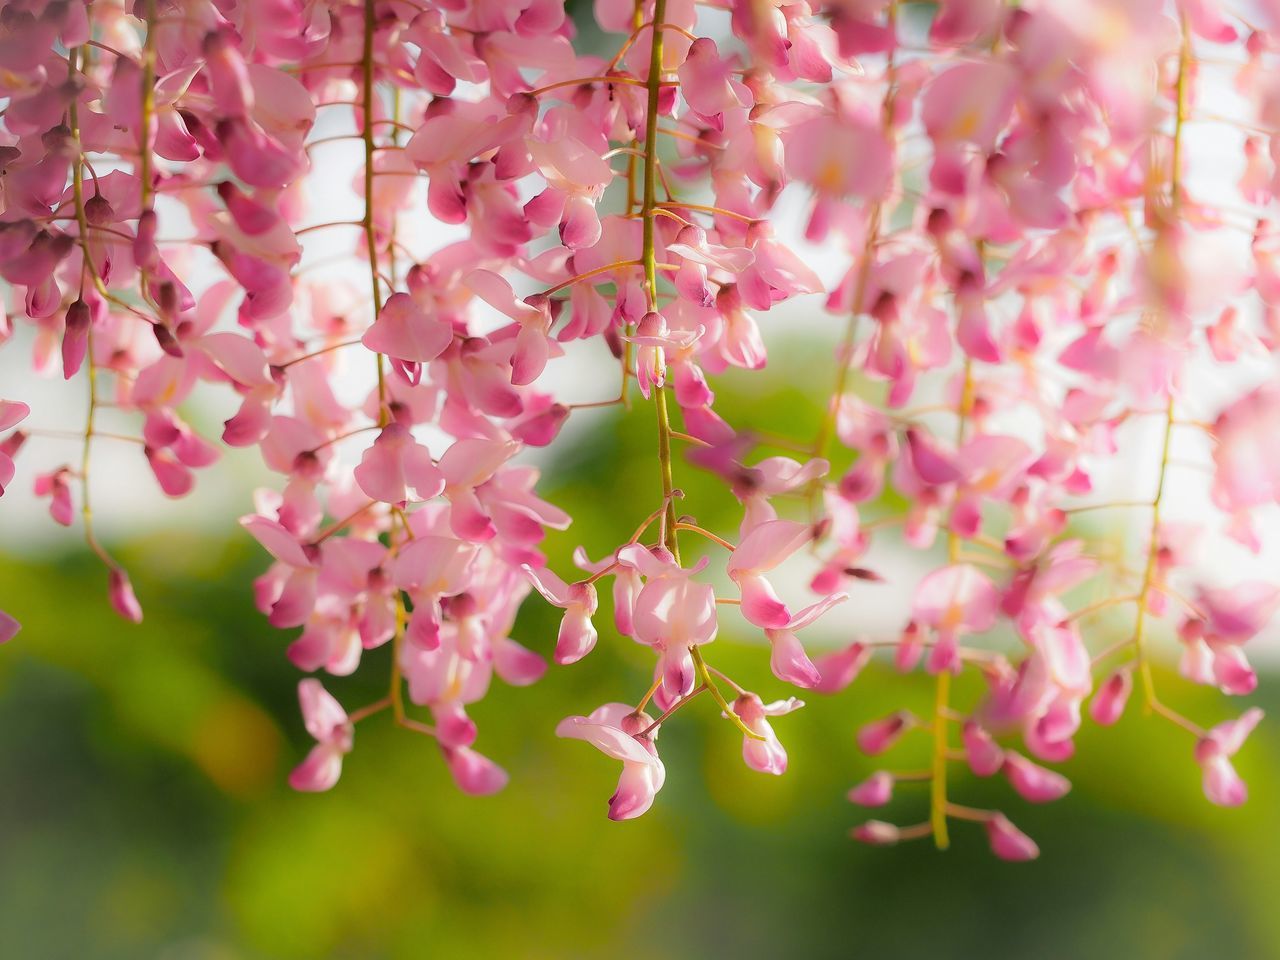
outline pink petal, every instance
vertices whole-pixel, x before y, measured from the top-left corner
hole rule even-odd
[[[343,752],[330,744],[322,743],[313,747],[303,762],[289,774],[289,785],[296,790],[306,792],[322,792],[331,789],[339,780],[342,768]]]
[[[124,570],[120,568],[112,568],[109,574],[109,588],[108,593],[110,602],[114,610],[122,617],[134,623],[140,623],[143,618],[143,611],[135,595],[130,581]]]
[[[788,629],[767,632],[772,646],[770,662],[771,669],[775,676],[782,680],[803,688],[817,688],[823,680],[818,669],[807,655],[795,633]]]
[[[1033,803],[1044,803],[1056,800],[1068,793],[1071,785],[1069,780],[1053,771],[1035,764],[1015,752],[1006,751],[1002,770],[1006,777],[1017,792],[1025,799]]]
[[[503,789],[508,781],[508,774],[499,766],[491,760],[467,747],[442,747],[451,773],[458,787],[465,793],[475,796],[484,796],[491,795]]]
[[[362,337],[363,344],[371,350],[411,363],[424,363],[435,359],[452,343],[453,333],[451,325],[432,318],[407,294],[400,292],[389,297],[376,319]]]
[[[1002,814],[995,814],[986,824],[989,843],[993,853],[1002,860],[1016,862],[1033,860],[1039,856],[1039,848],[1032,839],[1020,831]]]
[[[850,790],[847,796],[849,801],[855,804],[866,807],[876,807],[883,806],[890,802],[892,796],[894,781],[892,774],[881,770]]]

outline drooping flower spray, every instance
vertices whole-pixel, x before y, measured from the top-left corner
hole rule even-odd
[[[1254,25],[1212,1],[947,0],[933,7],[892,0],[597,0],[589,14],[609,41],[608,60],[584,43],[562,0],[277,0],[228,6],[200,0],[9,0],[0,4],[0,275],[9,286],[0,344],[86,400],[84,424],[57,430],[28,407],[26,381],[6,382],[0,405],[0,488],[30,482],[58,524],[78,525],[106,569],[110,605],[131,621],[144,615],[125,570],[94,532],[98,444],[136,446],[164,496],[184,497],[225,447],[256,447],[278,483],[259,493],[241,525],[272,556],[254,597],[301,671],[351,675],[369,648],[392,645],[386,696],[345,708],[312,676],[298,690],[314,748],[290,778],[303,791],[334,788],[362,721],[381,712],[434,742],[461,790],[486,795],[507,782],[467,711],[493,684],[530,685],[548,665],[510,635],[519,607],[532,592],[563,612],[552,659],[563,668],[627,637],[652,651],[653,678],[619,678],[618,700],[543,727],[589,743],[624,765],[608,815],[627,820],[650,809],[666,778],[657,734],[690,704],[711,708],[741,733],[744,762],[765,774],[786,772],[785,715],[802,706],[787,687],[835,695],[882,649],[898,670],[926,673],[931,709],[866,718],[851,687],[848,716],[867,755],[889,754],[902,737],[930,738],[926,769],[881,769],[848,793],[862,807],[901,806],[906,825],[871,819],[852,834],[877,845],[924,836],[945,848],[955,821],[979,823],[997,857],[1028,860],[1038,848],[1003,812],[964,806],[961,772],[1002,778],[1026,802],[1058,800],[1071,784],[1048,766],[1070,758],[1082,722],[1115,723],[1134,694],[1148,713],[1185,728],[1210,801],[1237,805],[1247,792],[1230,761],[1261,717],[1255,708],[1205,729],[1154,687],[1157,633],[1177,633],[1184,677],[1239,697],[1257,684],[1244,650],[1280,605],[1276,582],[1209,578],[1194,562],[1199,543],[1232,541],[1257,553],[1280,491],[1280,461],[1268,434],[1279,410],[1280,274],[1272,212],[1280,90],[1270,19]],[[610,406],[657,435],[652,492],[602,559],[576,554],[579,573],[550,569],[539,545],[575,508],[543,500],[526,449],[553,446],[565,422]],[[720,374],[765,367],[777,306],[822,317],[837,348],[812,435],[780,437],[721,417],[714,401]],[[880,590],[876,543],[900,543],[926,564],[893,637],[854,637],[821,654],[805,638],[816,621],[844,623],[841,601]],[[777,690],[751,691],[713,662],[722,616],[758,632]],[[1216,520],[1194,525],[1171,516],[1181,435],[1200,437]],[[742,504],[736,530],[706,530],[679,487],[683,470],[707,471]],[[1112,497],[1108,479],[1146,423],[1160,435],[1151,492]],[[560,359],[571,342],[621,386],[601,400],[567,402]],[[1208,179],[1191,142],[1208,125],[1238,154],[1238,184]],[[1144,533],[1136,548],[1099,539],[1086,520],[1131,512]],[[230,399],[221,438],[202,437],[191,415],[215,391]],[[344,146],[359,156],[346,217],[334,158]],[[795,595],[776,571],[815,561],[809,595]],[[827,284],[805,249],[842,259]],[[1132,613],[1122,633],[1094,629],[1100,615]],[[975,700],[953,679],[967,670],[982,681]],[[885,512],[886,488],[905,498],[905,512]],[[0,641],[20,627],[0,614]]]

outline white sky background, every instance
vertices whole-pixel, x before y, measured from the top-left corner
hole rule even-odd
[[[182,525],[235,536],[234,517],[251,510],[251,490],[258,485],[278,486],[278,479],[265,472],[256,449],[224,450],[221,462],[198,472],[195,492],[178,502],[160,494],[138,446],[105,439],[95,442],[93,464],[95,520],[106,540],[152,534]],[[942,562],[939,554],[923,555],[899,546],[891,533],[878,535],[869,561],[889,582],[859,590],[859,602],[835,611],[806,633],[806,641],[835,643],[855,628],[874,635],[892,636],[906,620],[911,590],[920,575]],[[0,550],[21,555],[47,554],[83,543],[81,529],[56,526],[31,490],[34,474],[79,458],[79,441],[32,437],[19,456],[17,475],[0,504]],[[24,427],[79,430],[87,401],[84,377],[64,384],[59,368],[43,379],[30,374],[31,329],[19,319],[16,339],[0,350],[0,396],[29,402],[34,413]],[[1195,199],[1239,207],[1234,185],[1242,168],[1242,132],[1226,124],[1197,122],[1187,126],[1188,190]],[[1149,499],[1156,486],[1161,425],[1158,418],[1141,418],[1121,433],[1121,456],[1094,468],[1095,492],[1086,502]],[[308,190],[314,222],[360,219],[364,210],[354,183],[364,158],[359,140],[318,146]],[[1280,509],[1271,507],[1258,516],[1267,547],[1257,557],[1221,536],[1207,535],[1189,578],[1219,585],[1251,578],[1275,579],[1280,568]],[[1277,375],[1269,356],[1245,372],[1201,359],[1194,368],[1195,392],[1179,405],[1180,417],[1211,420],[1223,405],[1253,383]],[[605,398],[616,390],[616,365],[600,362],[600,344],[569,344],[568,355],[549,366],[550,383],[569,385],[560,399],[570,402]],[[798,188],[785,192],[777,216],[777,233],[830,285],[848,269],[849,254],[836,243],[813,245],[804,240],[805,197]],[[782,305],[759,319],[767,343],[775,348],[786,335],[836,340],[844,321],[823,311],[820,298],[805,298]],[[342,278],[361,294],[369,285],[363,261],[331,262],[352,250],[357,230],[338,227],[306,235],[303,266],[324,261],[326,278]],[[1211,531],[1222,527],[1208,500],[1209,473],[1175,466],[1166,485],[1164,517],[1197,522],[1212,516]],[[400,238],[423,255],[466,235],[463,229],[435,223],[425,208],[425,187],[419,183],[413,216],[401,218]],[[202,433],[214,439],[239,402],[227,389],[203,386],[189,407]],[[1197,113],[1243,117],[1244,112],[1225,69],[1205,67]],[[1142,550],[1150,513],[1144,510],[1109,510],[1091,515],[1092,528],[1110,537],[1125,536],[1132,550]],[[1209,464],[1209,440],[1197,430],[1178,429],[1173,436],[1173,461]],[[801,603],[811,570],[798,561],[773,578],[785,595]],[[322,109],[313,140],[351,131],[345,110]],[[1253,659],[1280,660],[1280,630],[1275,624],[1248,647]],[[101,430],[138,434],[138,416],[105,409],[99,413]],[[339,382],[344,400],[361,396],[371,387],[371,370],[353,369]],[[928,404],[941,395],[943,378],[934,377],[924,384],[911,406]],[[572,416],[560,443],[592,427],[593,410]],[[162,212],[163,236],[182,235],[179,227]],[[1237,231],[1241,258],[1248,256],[1248,236]],[[1122,607],[1116,617],[1132,617],[1132,607]],[[350,360],[367,360],[367,355],[353,349]],[[345,444],[348,458],[360,448]]]

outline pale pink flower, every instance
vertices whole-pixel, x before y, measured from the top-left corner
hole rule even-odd
[[[317,742],[303,762],[290,773],[289,782],[294,789],[302,791],[324,791],[332,788],[337,782],[341,773],[343,757],[352,750],[354,729],[345,710],[323,687],[318,680],[308,678],[300,681],[298,688],[299,700],[306,730]]]
[[[665,769],[659,757],[652,737],[638,735],[653,723],[649,716],[621,703],[609,703],[592,712],[588,717],[572,716],[562,720],[556,729],[557,736],[584,740],[611,757],[622,762],[623,766],[617,789],[609,801],[609,817],[613,820],[631,819],[640,816],[648,810],[665,780]]]
[[[813,538],[813,529],[807,524],[784,520],[770,520],[762,523],[745,534],[730,558],[727,568],[729,576],[738,585],[742,599],[741,609],[744,617],[753,624],[767,629],[784,630],[792,619],[790,612],[764,575],[779,565]]]
[[[526,564],[523,568],[530,581],[547,602],[564,610],[555,650],[555,661],[562,665],[574,663],[586,656],[595,646],[598,634],[591,619],[599,605],[594,583],[584,581],[567,584],[548,568],[537,570]]]
[[[754,693],[744,693],[735,699],[731,707],[744,725],[757,736],[753,737],[743,735],[743,755],[745,763],[754,770],[779,775],[785,772],[787,767],[787,754],[775,734],[767,718],[784,715],[802,707],[804,703],[793,697],[783,701],[776,701],[766,705]]]
[[[930,671],[956,670],[960,665],[958,643],[962,635],[986,631],[994,625],[999,603],[999,593],[989,579],[971,564],[955,564],[935,571],[924,578],[916,588],[913,602],[912,615],[914,621],[935,631],[938,638],[928,663]]]
[[[803,609],[791,617],[783,628],[765,628],[765,634],[771,645],[770,667],[775,676],[784,681],[806,688],[821,687],[823,675],[807,655],[795,632],[811,624],[828,610],[847,599],[847,594],[834,594]]]
[[[1203,770],[1203,788],[1205,795],[1212,803],[1222,806],[1239,806],[1247,800],[1247,786],[1237,773],[1230,759],[1240,750],[1248,736],[1263,718],[1263,711],[1255,706],[1234,720],[1227,721],[1210,729],[1204,737],[1197,742],[1195,749],[1196,760]]]

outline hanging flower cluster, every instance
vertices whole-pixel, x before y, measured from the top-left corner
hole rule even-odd
[[[932,739],[928,770],[881,770],[849,792],[854,804],[885,806],[901,781],[928,781],[928,817],[914,826],[867,821],[853,835],[877,845],[927,835],[945,848],[952,820],[980,823],[997,857],[1028,860],[1038,849],[1003,813],[954,804],[948,786],[961,765],[1036,804],[1061,798],[1071,784],[1046,766],[1070,758],[1086,704],[1093,723],[1115,723],[1135,688],[1146,709],[1186,729],[1211,802],[1238,805],[1247,793],[1230,760],[1261,716],[1255,708],[1207,730],[1158,698],[1151,668],[1153,627],[1176,627],[1185,678],[1237,696],[1256,686],[1244,649],[1280,604],[1275,583],[1197,582],[1190,566],[1200,534],[1262,548],[1259,514],[1280,499],[1280,393],[1271,356],[1280,346],[1280,232],[1270,218],[1277,178],[1280,81],[1270,23],[1247,24],[1212,0],[944,0],[933,9],[891,0],[595,0],[594,24],[613,40],[609,60],[586,51],[562,0],[288,0],[234,4],[191,0],[5,0],[0,8],[0,268],[11,302],[0,340],[31,344],[34,371],[75,381],[89,400],[76,459],[58,462],[57,431],[24,428],[23,384],[5,384],[0,409],[0,493],[20,461],[57,524],[78,524],[107,569],[111,605],[131,621],[143,616],[125,570],[95,536],[90,499],[98,441],[136,444],[165,496],[183,497],[225,446],[256,447],[279,481],[240,522],[274,559],[254,591],[272,626],[298,631],[287,652],[301,671],[351,675],[369,648],[394,645],[388,696],[348,713],[314,677],[298,686],[303,716],[316,746],[290,779],[302,791],[334,787],[360,721],[380,711],[435,741],[460,788],[479,795],[502,788],[507,774],[479,751],[468,710],[497,678],[514,687],[537,681],[547,664],[509,636],[519,606],[532,591],[563,612],[553,659],[564,666],[590,655],[602,629],[650,648],[655,674],[643,695],[561,720],[555,729],[622,762],[611,818],[643,815],[666,780],[657,733],[687,703],[705,700],[740,731],[747,765],[781,775],[788,758],[772,724],[803,703],[762,698],[710,664],[722,614],[762,632],[778,684],[830,694],[847,687],[879,646],[935,687],[929,716],[899,711],[862,727],[856,741],[873,756],[915,731]],[[653,501],[601,560],[577,554],[578,572],[549,569],[538,544],[571,516],[540,497],[524,448],[550,446],[567,420],[613,404],[658,423]],[[716,413],[714,378],[730,368],[762,369],[772,308],[802,296],[843,331],[817,436],[771,438]],[[908,501],[900,537],[936,565],[916,586],[900,635],[810,657],[802,633],[849,594],[874,591],[873,531],[893,532],[893,516],[869,518],[887,485]],[[1207,436],[1218,525],[1199,530],[1166,518],[1176,431]],[[1119,458],[1121,428],[1148,419],[1163,438],[1149,498],[1099,501],[1096,478]],[[1239,142],[1240,177],[1225,201],[1197,195],[1190,130],[1216,122]],[[567,405],[551,362],[574,340],[621,382],[614,398]],[[710,471],[742,504],[738,530],[704,530],[676,483],[680,469]],[[355,220],[329,221],[307,190],[334,190],[324,145],[345,140],[362,148]],[[1118,559],[1074,523],[1079,512],[1139,511],[1146,537]],[[800,209],[805,241],[843,252],[848,272],[828,286],[784,240],[785,209]],[[363,270],[360,285],[301,263],[308,241],[333,234]],[[201,435],[187,420],[201,381],[235,399],[220,438]],[[807,597],[776,590],[772,573],[799,553],[819,560]],[[1112,607],[1131,609],[1130,627],[1110,647],[1091,642],[1090,617]],[[94,415],[105,405],[134,417],[134,434],[103,433]],[[983,680],[976,702],[953,702],[952,679],[967,670]],[[1227,398],[1205,391],[1205,370],[1240,371]],[[1084,605],[1075,589],[1093,584],[1111,592]],[[409,235],[426,218],[435,223],[425,247]],[[0,641],[19,628],[0,613]],[[612,628],[598,612],[607,585]]]

